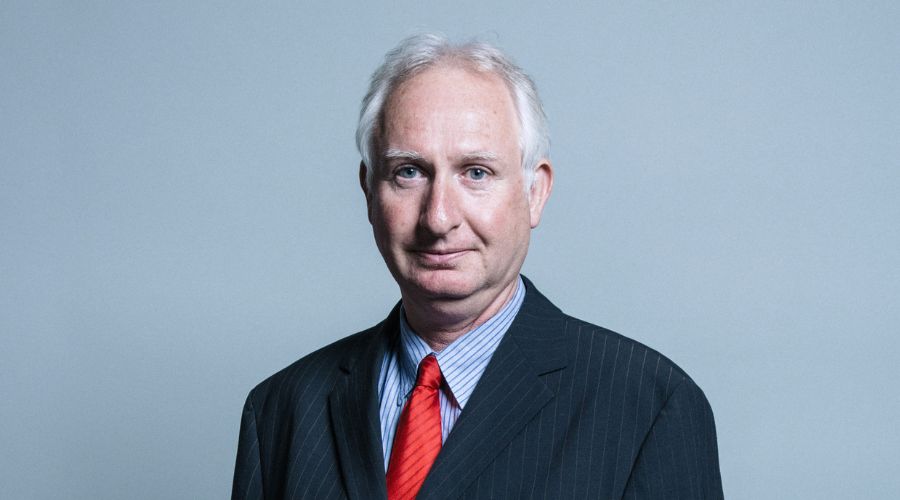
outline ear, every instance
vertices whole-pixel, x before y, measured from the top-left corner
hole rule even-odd
[[[361,160],[359,167],[359,182],[366,199],[368,220],[371,224],[372,221],[372,193],[367,182],[367,169],[365,164]]]
[[[529,194],[530,224],[532,229],[536,228],[539,224],[544,207],[552,192],[553,180],[553,168],[550,160],[545,158],[540,160],[533,173],[533,182]]]

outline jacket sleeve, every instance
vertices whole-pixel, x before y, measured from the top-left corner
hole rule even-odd
[[[715,426],[711,408],[701,389],[687,377],[672,393],[657,416],[638,452],[634,466],[623,495],[623,500],[644,499],[722,499],[723,495],[718,458]]]
[[[261,466],[259,442],[256,425],[256,415],[250,395],[247,399],[243,409],[235,469],[234,473],[232,493],[232,500],[255,500],[264,498],[262,483]]]

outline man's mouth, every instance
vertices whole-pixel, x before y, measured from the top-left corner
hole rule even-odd
[[[471,250],[467,249],[425,249],[423,250],[414,250],[413,253],[421,263],[428,267],[443,267],[452,266],[456,260],[466,255]]]

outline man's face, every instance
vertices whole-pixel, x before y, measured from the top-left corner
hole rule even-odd
[[[397,88],[386,105],[381,140],[381,156],[370,187],[365,186],[369,215],[377,245],[405,297],[429,300],[457,300],[475,296],[496,297],[517,278],[527,251],[531,229],[537,226],[544,203],[549,194],[552,175],[549,163],[543,161],[535,174],[535,184],[530,193],[526,191],[518,140],[519,124],[510,92],[499,77],[452,66],[428,69]]]

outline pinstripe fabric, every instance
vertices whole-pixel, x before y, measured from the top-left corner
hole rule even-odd
[[[701,390],[679,367],[655,351],[615,333],[564,315],[525,280],[527,291],[522,307],[494,354],[429,473],[419,495],[420,499],[467,498],[722,499],[713,415]],[[388,343],[397,339],[399,327],[397,307],[386,320],[375,327],[328,346],[304,358],[261,383],[249,394],[243,415],[233,489],[233,499],[284,498],[332,498],[385,499],[385,484],[378,401],[378,376]]]
[[[445,441],[466,404],[489,361],[520,308],[525,296],[525,288],[520,279],[514,295],[499,312],[479,327],[463,335],[439,353],[434,353],[425,341],[416,335],[406,322],[401,308],[399,345],[389,350],[384,358],[379,385],[380,411],[384,461],[389,461],[395,434],[403,406],[413,386],[419,361],[429,354],[435,354],[441,367],[446,383],[440,394],[440,407],[442,426],[442,441]]]

